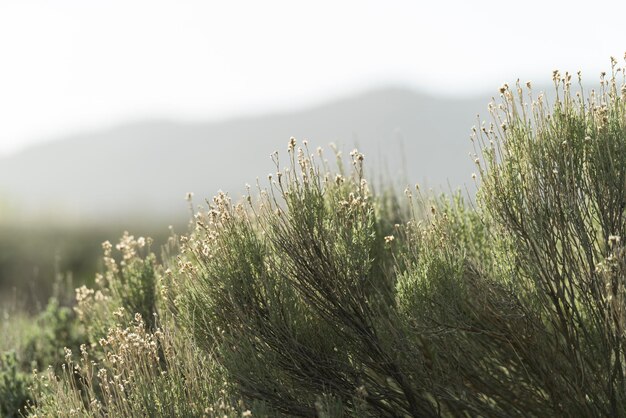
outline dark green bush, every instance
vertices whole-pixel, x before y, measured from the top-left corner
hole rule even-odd
[[[537,389],[553,409],[569,416],[624,416],[626,412],[626,369],[624,345],[626,317],[623,237],[626,230],[626,88],[615,79],[621,71],[613,63],[613,71],[608,80],[603,73],[600,92],[592,91],[588,97],[572,91],[570,74],[553,73],[558,95],[550,113],[541,94],[531,105],[524,105],[521,86],[512,91],[507,85],[502,88],[503,107],[500,111],[494,107],[495,124],[477,133],[483,156],[481,196],[486,210],[503,233],[516,239],[512,255],[519,291],[531,299],[524,303],[531,306],[547,338],[541,339],[542,349],[537,353],[535,345],[520,345],[516,350],[528,371],[538,377]]]
[[[175,316],[176,307],[168,297],[172,291],[171,271],[162,271],[149,247],[149,240],[133,237],[126,232],[116,247],[119,253],[113,251],[113,246],[107,242],[103,243],[105,272],[96,278],[96,290],[83,286],[76,290],[77,305],[75,309],[81,323],[88,331],[86,343],[73,350],[68,347],[59,358],[63,363],[61,370],[49,369],[33,376],[33,404],[28,411],[31,416],[92,416],[99,417],[122,416],[175,416],[192,417],[217,416],[240,417],[246,410],[230,392],[230,387],[224,379],[222,367],[212,357],[199,349]],[[257,409],[262,412],[264,406],[259,402]]]
[[[45,310],[33,319],[36,331],[25,334],[20,356],[23,370],[30,371],[34,368],[42,370],[49,366],[60,368],[64,353],[64,348],[77,349],[85,340],[85,336],[80,328],[73,310],[66,306],[60,306],[56,297],[52,297],[46,306]]]
[[[463,382],[464,375],[451,372],[452,363],[462,366],[460,347],[448,351],[446,343],[467,343],[469,337],[454,335],[446,339],[430,319],[446,311],[458,321],[447,325],[451,331],[463,314],[481,308],[474,320],[481,327],[482,316],[488,317],[487,290],[505,300],[492,303],[499,309],[509,308],[516,301],[504,287],[478,277],[472,290],[463,281],[473,272],[464,252],[480,252],[471,234],[486,234],[478,218],[467,213],[458,201],[451,208],[434,201],[445,216],[427,218],[433,227],[417,226],[417,219],[393,227],[397,235],[387,235],[389,219],[381,219],[382,208],[390,207],[386,201],[371,195],[362,174],[363,155],[353,152],[354,172],[348,176],[321,171],[312,155],[290,143],[291,165],[282,171],[280,165],[271,189],[262,193],[261,202],[246,209],[241,205],[232,205],[226,194],[216,197],[207,213],[197,215],[197,230],[186,243],[182,268],[188,275],[180,301],[198,342],[208,352],[215,353],[245,397],[264,401],[288,415],[315,416],[320,397],[330,396],[346,415],[398,415],[429,416],[447,413],[468,413],[493,402],[487,399],[463,400],[469,389]],[[446,307],[439,312],[431,308],[433,301]],[[490,353],[486,349],[476,353],[476,359]],[[441,344],[441,356],[434,351]]]
[[[3,356],[0,360],[0,416],[18,417],[26,412],[24,408],[34,398],[29,388],[33,385],[32,370],[41,370],[51,367],[56,370],[61,370],[65,346],[77,350],[85,337],[81,330],[74,314],[69,307],[61,306],[56,297],[52,297],[46,306],[44,311],[35,316],[24,314],[4,317],[1,328],[3,341],[0,341],[0,352]],[[9,347],[11,351],[5,351]]]
[[[29,375],[26,374],[19,369],[16,352],[6,352],[0,354],[0,415],[4,417],[11,418],[20,416],[20,411],[24,412],[24,410],[31,398],[28,387],[31,380]]]
[[[181,269],[188,275],[180,302],[201,348],[216,355],[240,390],[248,398],[262,400],[284,413],[314,417],[320,397],[330,397],[347,415],[474,416],[623,416],[625,410],[624,327],[626,316],[623,241],[626,203],[626,140],[624,88],[616,83],[614,67],[612,79],[602,81],[602,92],[576,95],[571,91],[571,77],[555,75],[557,101],[549,108],[542,95],[527,106],[520,86],[515,93],[503,86],[500,105],[492,105],[493,122],[475,131],[481,155],[476,157],[481,182],[478,211],[469,211],[460,201],[433,200],[431,211],[413,209],[418,216],[391,229],[382,209],[390,205],[370,194],[362,177],[362,155],[353,153],[354,173],[336,177],[316,163],[312,155],[290,143],[288,168],[277,165],[278,172],[258,205],[232,205],[226,195],[217,196],[207,213],[197,215],[197,230],[187,241]]]

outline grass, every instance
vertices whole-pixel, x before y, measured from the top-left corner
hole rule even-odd
[[[365,156],[355,150],[349,158],[328,162],[324,153],[290,139],[284,161],[273,155],[277,170],[268,177],[269,184],[235,202],[223,192],[196,212],[187,235],[172,236],[157,258],[150,240],[125,233],[117,245],[103,243],[103,271],[90,287],[77,288],[72,311],[53,300],[38,319],[43,331],[15,331],[30,320],[18,314],[4,318],[2,351],[14,350],[0,361],[0,392],[18,395],[2,397],[3,413],[33,416],[294,416],[311,417],[424,416],[463,417],[626,416],[626,304],[624,235],[626,231],[626,91],[623,71],[612,59],[612,72],[602,76],[599,92],[573,88],[570,75],[553,74],[557,100],[550,105],[528,85],[502,86],[499,102],[491,104],[491,122],[475,127],[473,139],[479,188],[475,206],[458,196],[424,196],[416,186],[405,189],[404,198],[389,190],[376,193],[363,176]],[[38,371],[31,373],[23,363],[30,361]]]

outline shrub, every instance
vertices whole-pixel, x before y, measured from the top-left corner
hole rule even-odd
[[[29,394],[28,387],[30,381],[29,376],[23,373],[18,367],[17,357],[15,352],[5,352],[0,355],[0,415],[10,418],[19,416],[19,412],[24,410],[31,398]]]
[[[125,233],[116,248],[120,252],[121,260],[115,261],[112,245],[106,241],[103,245],[106,271],[96,279],[97,290],[83,286],[76,291],[77,302],[76,311],[81,322],[88,331],[88,341],[77,350],[65,348],[64,362],[60,371],[51,368],[35,375],[33,385],[34,400],[29,412],[31,416],[217,416],[240,416],[244,408],[231,397],[220,366],[196,347],[185,331],[166,311],[167,281],[163,279],[155,256],[146,245],[149,241]]]
[[[481,193],[484,208],[502,231],[515,239],[515,250],[511,255],[520,292],[527,295],[546,335],[540,356],[533,345],[521,344],[517,351],[529,373],[535,374],[540,383],[537,388],[553,407],[566,415],[603,416],[624,416],[626,409],[624,330],[624,251],[621,239],[626,231],[626,86],[616,81],[621,70],[612,59],[613,67],[608,79],[602,73],[600,91],[591,91],[588,97],[572,90],[570,74],[554,73],[557,98],[550,112],[543,94],[534,99],[528,85],[531,104],[526,104],[521,85],[512,90],[506,85],[501,89],[502,105],[492,108],[495,123],[476,132],[484,164],[479,166],[483,182]]]
[[[245,202],[236,204],[223,192],[195,216],[189,236],[181,237],[181,253],[161,268],[144,240],[125,234],[117,248],[122,260],[115,261],[111,244],[104,245],[106,273],[97,279],[98,289],[79,288],[77,312],[88,330],[89,344],[81,347],[78,360],[68,349],[64,371],[36,376],[35,415],[58,415],[67,410],[80,416],[327,416],[434,416],[457,417],[626,416],[626,304],[624,235],[626,227],[626,87],[615,79],[621,71],[614,60],[611,77],[602,76],[600,92],[573,92],[570,75],[554,74],[557,101],[550,107],[542,94],[535,98],[528,84],[529,105],[522,86],[501,88],[501,104],[490,104],[493,122],[475,130],[476,158],[480,182],[476,209],[471,209],[459,196],[432,198],[406,189],[406,205],[391,192],[373,193],[363,175],[363,154],[351,152],[351,169],[331,170],[320,150],[317,155],[290,139],[286,168],[275,153],[276,171],[256,202],[249,192]]]
[[[335,174],[320,166],[306,148],[297,148],[293,138],[289,146],[289,167],[282,169],[276,156],[277,173],[270,189],[262,192],[259,204],[233,205],[225,194],[217,196],[207,212],[197,214],[197,229],[185,243],[182,269],[188,276],[179,302],[202,349],[215,354],[245,397],[263,401],[288,415],[316,416],[322,398],[333,399],[336,408],[350,415],[436,415],[441,411],[446,392],[432,384],[437,374],[426,366],[428,354],[420,331],[398,307],[392,247],[406,245],[388,233],[389,218],[381,219],[381,208],[389,208],[388,203],[371,195],[363,174],[363,154],[352,152],[353,171],[350,175]],[[405,226],[394,226],[399,233]]]
[[[43,311],[36,315],[25,314],[21,312],[5,311],[0,324],[0,356],[0,415],[5,416],[22,416],[28,403],[32,401],[33,396],[29,389],[33,385],[32,372],[35,368],[40,370],[49,366],[60,371],[64,347],[78,347],[84,340],[84,336],[78,325],[71,309],[66,306],[61,306],[59,299],[64,299],[65,291],[59,279],[55,285],[56,290]]]
[[[500,106],[492,105],[494,123],[476,131],[482,161],[476,156],[482,183],[479,193],[480,210],[471,213],[459,202],[434,201],[430,216],[416,216],[390,236],[383,229],[390,221],[380,219],[384,203],[370,194],[362,177],[362,155],[353,153],[353,175],[335,177],[304,148],[289,145],[289,166],[284,170],[278,163],[274,180],[257,205],[233,205],[225,194],[217,197],[206,213],[197,215],[197,231],[187,240],[182,267],[188,278],[180,302],[201,348],[216,355],[246,398],[261,399],[284,413],[313,417],[321,396],[331,397],[345,414],[475,416],[620,415],[624,410],[623,289],[623,249],[626,167],[624,88],[617,84],[615,66],[611,80],[602,79],[601,93],[591,92],[589,101],[571,91],[569,74],[563,79],[555,72],[557,99],[551,110],[542,96],[527,106],[520,86],[515,94],[505,85]]]

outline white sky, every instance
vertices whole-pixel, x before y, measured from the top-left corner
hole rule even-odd
[[[610,54],[621,59],[626,49],[626,3],[559,1],[440,1],[288,0],[240,1],[148,0],[0,0],[0,154],[16,151],[30,143],[77,131],[139,118],[158,117],[192,120],[205,120],[303,106],[347,93],[387,85],[404,85],[446,95],[467,94],[488,89],[495,91],[502,82],[522,78],[549,83],[552,69],[581,70],[593,81],[600,70],[608,68]]]

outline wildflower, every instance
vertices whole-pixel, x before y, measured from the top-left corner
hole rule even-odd
[[[622,238],[618,235],[610,235],[608,238],[608,242],[611,247],[612,247],[620,243],[621,239]]]
[[[124,315],[124,311],[125,311],[124,307],[121,307],[119,308],[113,312],[113,315],[121,319]]]
[[[79,288],[75,288],[75,295],[76,300],[79,304],[83,301],[87,300],[89,298],[94,294],[94,290],[88,288],[84,285]]]
[[[390,236],[385,236],[384,239],[386,244],[390,244],[394,241],[395,237],[392,235],[388,235]]]
[[[363,161],[364,159],[364,154],[360,153],[357,149],[353,149],[350,153],[350,156],[356,161]]]
[[[96,273],[95,279],[95,283],[100,286],[102,286],[104,283],[104,276],[101,274],[100,273]]]

